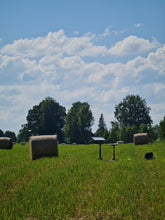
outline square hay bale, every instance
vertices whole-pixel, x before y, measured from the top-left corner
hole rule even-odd
[[[58,146],[57,135],[43,135],[39,136],[31,136],[29,140],[30,152],[30,156],[31,160],[34,160],[41,157],[50,156],[58,156]]]
[[[135,145],[139,145],[148,144],[148,133],[137,133],[139,134],[134,134],[133,139],[133,141]]]
[[[12,149],[13,145],[12,139],[8,137],[0,137],[0,149]]]

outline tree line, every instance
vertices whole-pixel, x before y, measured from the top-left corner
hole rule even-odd
[[[101,136],[105,138],[108,142],[115,142],[118,140],[124,141],[124,143],[132,142],[134,132],[135,133],[139,133],[148,132],[151,143],[159,139],[160,141],[165,139],[165,118],[161,121],[159,125],[152,126],[152,120],[149,114],[151,109],[147,105],[146,101],[138,95],[127,95],[117,106],[116,104],[114,113],[115,121],[111,121],[111,126],[110,130],[108,130],[104,120],[103,114],[101,114],[98,124],[98,128],[95,133],[92,133],[92,126],[94,122],[94,118],[89,104],[86,102],[75,102],[67,113],[65,107],[62,106],[51,97],[46,98],[37,105],[33,106],[33,108],[29,110],[26,119],[27,123],[22,125],[17,136],[17,142],[24,142],[28,141],[30,136],[41,135],[48,135],[57,134],[59,142],[74,143],[81,144],[85,144],[90,143],[92,136]],[[16,137],[13,132],[8,131],[4,133],[0,129],[0,136],[7,136],[12,137],[13,141],[16,141]]]
[[[4,132],[0,129],[0,137],[8,137],[12,138],[12,141],[15,142],[16,142],[17,138],[15,132],[9,131],[8,130]]]

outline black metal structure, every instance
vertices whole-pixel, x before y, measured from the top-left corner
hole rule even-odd
[[[113,157],[112,161],[115,161],[116,160],[115,155],[115,146],[119,144],[117,143],[111,143],[109,144],[113,146]]]
[[[101,156],[101,144],[105,142],[105,139],[102,137],[92,137],[92,139],[93,139],[95,143],[99,144],[99,158],[98,159],[102,160],[103,158]]]

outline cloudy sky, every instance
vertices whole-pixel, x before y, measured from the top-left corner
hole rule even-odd
[[[17,0],[13,1],[5,0],[0,0],[0,129],[4,131],[8,130],[13,131],[17,134],[22,124],[26,123],[26,117],[29,109],[40,102],[46,97],[52,97],[68,110],[74,102],[79,101],[89,103],[95,119],[93,131],[97,129],[100,114],[103,113],[108,129],[110,126],[110,121],[114,120],[114,108],[126,95],[130,94],[139,95],[146,100],[147,104],[151,109],[150,114],[154,124],[158,124],[162,120],[165,115],[165,0],[70,0]]]

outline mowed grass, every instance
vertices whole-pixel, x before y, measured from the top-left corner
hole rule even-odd
[[[116,161],[110,162],[113,156],[113,147],[107,144],[102,145],[102,154],[103,160],[98,160],[99,154],[99,145],[59,145],[59,157],[47,157],[38,159],[34,161],[30,161],[29,148],[28,142],[24,147],[18,144],[14,145],[13,150],[0,150],[0,220],[21,219],[34,220],[51,219],[151,219],[160,220],[165,219],[165,144],[152,144],[136,146],[132,144],[124,144],[116,146]],[[144,154],[151,151],[154,153],[154,160],[144,160]]]

